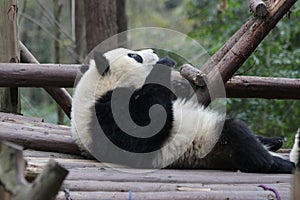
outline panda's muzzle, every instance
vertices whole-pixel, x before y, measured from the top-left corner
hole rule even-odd
[[[170,67],[174,67],[176,63],[174,60],[168,57],[163,57],[165,58],[162,58],[156,63],[159,64],[165,65]]]

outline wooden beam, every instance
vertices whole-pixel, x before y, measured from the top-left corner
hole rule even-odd
[[[235,76],[225,84],[226,94],[226,98],[255,98],[276,99],[300,99],[300,79],[284,78],[274,78],[264,77],[242,76]]]
[[[0,140],[7,141],[17,144],[25,148],[38,150],[45,151],[49,151],[79,155],[82,154],[81,153],[78,147],[75,143],[71,136],[71,130],[63,131],[63,134],[61,134],[61,131],[53,131],[49,134],[49,128],[35,128],[24,130],[22,128],[9,123],[1,122],[0,136]],[[64,134],[65,131],[68,135]]]
[[[15,87],[61,87],[70,88],[74,87],[74,82],[79,71],[79,69],[84,65],[68,64],[65,65],[61,64],[22,64],[0,63],[0,87],[14,86]],[[286,78],[275,78],[247,76],[234,76],[229,82],[225,84],[226,94],[227,98],[250,98],[283,99],[300,99],[300,79]],[[187,66],[180,72],[189,80],[194,84],[203,87],[203,81],[199,81],[197,77],[201,72],[197,69],[191,66]],[[207,81],[205,76],[204,81]],[[65,102],[62,99],[61,102]],[[68,108],[68,105],[64,106]]]
[[[219,86],[220,81],[227,82],[233,75],[242,65],[256,48],[265,37],[276,25],[283,16],[287,13],[297,0],[284,0],[278,1],[270,2],[269,13],[264,19],[254,17],[249,20],[243,25],[241,29],[245,30],[245,32],[241,31],[242,34],[235,34],[231,39],[227,41],[224,45],[216,54],[219,55],[217,60],[217,62],[213,59],[218,56],[213,56],[201,69],[207,76],[208,82],[208,87],[201,88],[197,88],[196,92],[197,98],[199,103],[207,106],[211,102],[211,98],[210,93],[217,89]],[[220,74],[216,73],[218,70]],[[209,87],[211,91],[208,90]],[[247,26],[250,24],[250,27]],[[252,25],[253,19],[254,21]],[[231,48],[227,48],[227,46]],[[182,69],[184,69],[184,65]]]
[[[81,65],[74,65],[52,64],[17,64],[19,65],[4,63],[0,63],[0,86],[3,87],[9,86],[22,87],[58,87],[56,88],[66,87],[70,88],[74,87],[74,82],[78,72]]]
[[[71,118],[71,113],[72,99],[68,92],[63,88],[57,88],[45,87],[44,89],[48,92],[60,107],[61,107],[68,117],[69,118]],[[32,63],[39,64],[38,60],[34,57],[31,53],[22,42],[20,42],[21,54],[21,62],[28,62]]]

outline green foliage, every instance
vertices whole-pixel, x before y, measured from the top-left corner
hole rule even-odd
[[[299,68],[300,38],[300,22],[299,18],[300,12],[300,4],[295,4],[289,17],[285,17],[271,32],[238,72],[243,75],[278,77],[299,78],[300,76]],[[236,0],[238,1],[226,1],[226,7],[220,8],[221,5],[219,1],[189,0],[186,5],[188,15],[190,20],[193,20],[194,28],[189,34],[192,37],[197,39],[212,54],[219,49],[226,40],[251,16],[248,7],[248,1]],[[272,136],[276,135],[288,138],[287,146],[291,147],[293,137],[299,125],[300,111],[300,101],[293,101],[254,99],[228,99],[228,113],[242,120],[247,121],[251,128],[257,133]]]

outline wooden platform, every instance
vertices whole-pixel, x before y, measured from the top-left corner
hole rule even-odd
[[[28,163],[26,171],[26,176],[29,180],[36,176],[43,168],[50,158],[54,159],[69,170],[69,174],[64,182],[63,186],[57,197],[58,200],[73,199],[71,200],[84,199],[106,199],[139,200],[146,199],[165,200],[222,199],[271,199],[275,199],[275,193],[271,191],[266,191],[258,186],[262,184],[277,191],[280,195],[281,199],[291,199],[292,179],[292,175],[282,174],[255,174],[236,172],[197,170],[187,170],[165,169],[145,172],[141,170],[131,169],[124,169],[116,167],[111,167],[93,160],[88,160],[78,155],[78,151],[70,136],[70,131],[69,127],[43,123],[40,119],[24,117],[17,117],[13,115],[4,114],[0,114],[0,140],[8,140],[20,144],[29,149],[24,149],[24,155]],[[54,151],[49,153],[49,148]],[[48,152],[44,151],[48,148]]]

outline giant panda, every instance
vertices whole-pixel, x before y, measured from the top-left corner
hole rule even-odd
[[[84,73],[74,92],[71,117],[72,136],[85,154],[93,154],[98,151],[110,154],[109,150],[107,151],[100,146],[94,147],[99,134],[99,127],[110,141],[124,152],[131,152],[135,155],[152,152],[157,152],[153,158],[154,167],[159,166],[171,168],[213,169],[261,173],[291,173],[295,167],[294,163],[284,159],[268,150],[265,146],[272,145],[272,138],[257,138],[244,123],[234,118],[225,118],[220,114],[201,105],[192,100],[178,98],[172,89],[171,78],[172,67],[175,63],[169,58],[160,59],[154,51],[150,49],[135,51],[123,48],[118,48],[99,55],[95,55],[91,62],[88,70]],[[115,101],[122,103],[127,93],[131,95],[128,105],[131,119],[138,126],[143,127],[154,121],[161,122],[160,115],[149,111],[153,105],[159,104],[164,110],[164,123],[155,135],[131,135],[119,127],[112,110],[114,93],[119,94]],[[118,118],[127,120],[128,115],[119,106]],[[152,78],[157,78],[162,84],[151,83]],[[156,155],[161,158],[155,160]]]

